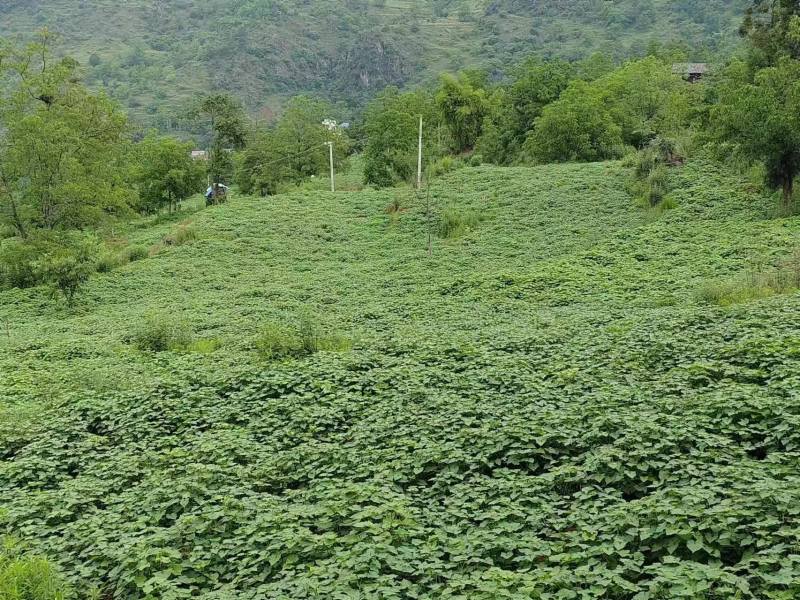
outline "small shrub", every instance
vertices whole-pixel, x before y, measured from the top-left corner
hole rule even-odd
[[[38,284],[38,278],[36,270],[36,263],[40,251],[34,244],[15,239],[4,240],[0,246],[0,287],[12,287],[25,288],[32,287]]]
[[[142,245],[135,245],[127,247],[123,250],[122,254],[126,262],[135,262],[147,258],[149,255],[149,251],[147,247]]]
[[[0,547],[0,600],[63,600],[67,595],[67,587],[64,581],[49,562],[43,558],[27,555],[19,544],[8,538],[4,538]]]
[[[199,236],[197,231],[191,224],[182,224],[173,232],[164,237],[163,240],[164,244],[168,246],[180,246],[193,241],[197,240]]]
[[[96,265],[96,268],[99,273],[107,273],[124,265],[125,261],[121,254],[108,250],[101,253]]]
[[[448,239],[458,238],[472,230],[479,224],[481,219],[479,214],[471,210],[462,210],[454,208],[447,208],[441,214],[438,231],[440,237]]]
[[[51,287],[53,297],[60,293],[64,296],[69,306],[73,306],[76,293],[88,280],[92,273],[97,270],[98,256],[98,245],[96,240],[90,237],[70,237],[64,236],[50,241],[35,265],[39,281]]]
[[[185,350],[192,345],[192,332],[190,326],[184,321],[172,315],[162,314],[152,314],[145,317],[144,321],[130,336],[129,340],[138,350],[154,352],[177,351]]]
[[[302,318],[294,325],[288,325],[284,323],[270,322],[264,325],[254,343],[256,349],[263,358],[271,360],[278,360],[288,358],[298,358],[311,355],[320,351],[346,351],[351,347],[351,343],[347,338],[327,332],[309,318]]]
[[[431,176],[440,176],[449,172],[453,171],[462,167],[464,163],[462,161],[451,156],[444,156],[433,164],[430,169]]]

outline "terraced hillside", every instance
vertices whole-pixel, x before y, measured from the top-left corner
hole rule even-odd
[[[50,303],[42,289],[0,293],[0,527],[30,542],[62,566],[84,598],[95,585],[109,598],[791,598],[800,592],[798,445],[800,441],[800,294],[717,295],[708,291],[747,283],[793,257],[800,218],[770,219],[771,201],[701,162],[675,172],[677,207],[656,217],[637,208],[625,191],[623,166],[609,163],[512,169],[482,167],[459,170],[434,184],[430,222],[421,201],[401,190],[348,193],[301,192],[264,199],[244,198],[192,215],[190,225],[167,221],[115,233],[132,244],[158,245],[152,256],[93,279],[74,310]],[[155,310],[192,330],[183,351],[141,351],[131,342]],[[324,351],[282,359],[264,353],[282,337],[305,336],[303,323],[312,323],[317,340],[337,340]],[[442,238],[439,227],[456,222],[458,235]],[[429,224],[434,231],[431,254],[426,250]]]
[[[71,0],[7,0],[0,4],[0,36],[30,35],[43,26],[61,34],[62,47],[87,65],[87,76],[94,85],[101,86],[126,105],[137,122],[166,130],[187,128],[181,121],[193,99],[208,90],[227,90],[239,96],[253,113],[269,118],[286,97],[303,92],[346,103],[345,114],[388,84],[406,85],[430,82],[441,72],[479,65],[500,74],[530,53],[577,59],[599,50],[614,59],[645,52],[651,43],[686,43],[694,60],[709,59],[717,49],[728,49],[736,43],[736,32],[748,0],[712,0],[700,4],[683,0],[599,0],[524,2],[508,0],[318,0],[309,3],[286,0],[204,0],[184,1],[144,0],[75,2]]]

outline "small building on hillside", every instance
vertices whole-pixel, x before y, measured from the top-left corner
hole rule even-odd
[[[677,75],[681,76],[690,83],[694,83],[702,79],[709,71],[709,67],[707,63],[675,63],[672,67],[672,72]]]
[[[195,160],[208,160],[208,155],[207,151],[203,150],[195,150],[191,152],[191,158]]]

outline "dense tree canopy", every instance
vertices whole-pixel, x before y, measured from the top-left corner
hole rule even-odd
[[[77,63],[68,58],[56,59],[50,51],[51,36],[45,31],[37,41],[22,49],[5,48],[0,66],[4,86],[0,92],[0,125],[3,143],[0,147],[0,216],[14,227],[19,236],[26,237],[36,228],[55,229],[95,225],[106,217],[124,213],[134,197],[124,181],[127,140],[127,121],[123,112],[103,95],[91,93],[81,84]]]

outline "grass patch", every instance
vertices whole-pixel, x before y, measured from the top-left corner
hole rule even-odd
[[[169,246],[180,246],[189,243],[198,239],[199,235],[197,230],[191,223],[185,223],[180,225],[177,229],[165,236],[163,240],[164,245]]]
[[[461,237],[476,228],[483,218],[475,210],[451,207],[445,209],[441,214],[438,227],[438,236],[445,239],[453,239]]]
[[[10,538],[4,538],[0,544],[0,600],[63,600],[67,595],[67,586],[55,569],[46,559],[26,554],[19,543]]]
[[[790,258],[780,262],[777,266],[770,268],[757,267],[738,277],[725,281],[707,282],[698,289],[696,293],[697,300],[702,303],[723,306],[727,306],[794,292],[800,289],[800,250],[794,253]]]
[[[141,325],[134,330],[127,341],[142,351],[156,352],[175,351],[184,351],[193,344],[192,331],[188,323],[176,316],[159,313],[154,313],[145,317]]]
[[[298,358],[311,355],[321,351],[342,352],[349,350],[352,346],[352,341],[341,335],[332,333],[323,328],[319,324],[307,317],[299,319],[295,324],[288,324],[280,322],[269,322],[263,325],[259,334],[254,342],[255,348],[261,357],[268,360],[278,360],[288,358]]]

